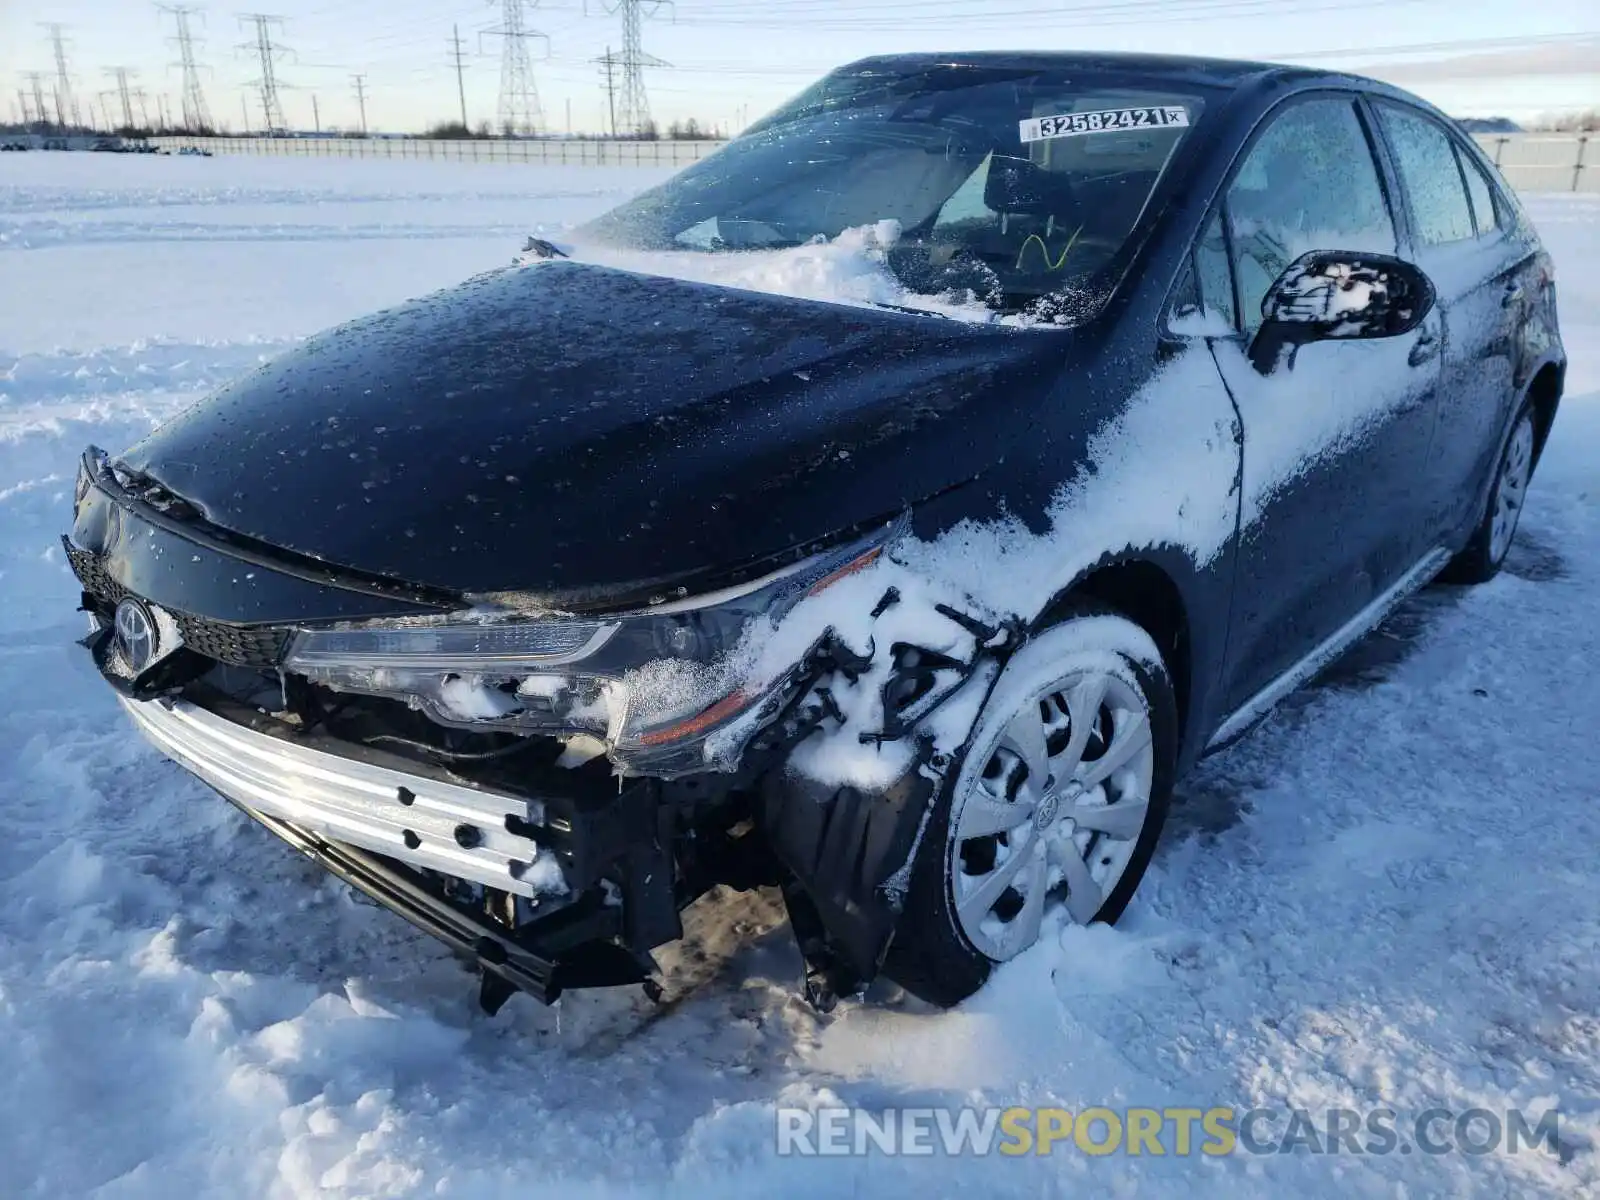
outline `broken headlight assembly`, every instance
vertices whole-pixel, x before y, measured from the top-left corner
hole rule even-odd
[[[497,607],[443,618],[379,621],[297,632],[285,660],[284,669],[330,689],[402,700],[441,724],[453,727],[592,739],[592,754],[606,749],[620,766],[672,761],[682,770],[707,767],[698,753],[708,737],[745,717],[777,684],[749,689],[733,665],[734,651],[749,634],[774,625],[800,602],[876,562],[904,528],[898,522],[865,539],[807,559],[745,585],[702,596],[667,601],[641,611],[604,616],[524,616]]]

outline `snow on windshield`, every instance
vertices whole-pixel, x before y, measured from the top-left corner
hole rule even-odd
[[[584,227],[576,237],[586,257],[605,258],[603,246],[661,256],[627,259],[628,267],[717,282],[766,289],[815,296],[815,281],[805,276],[810,255],[732,268],[705,267],[697,259],[829,247],[846,257],[867,252],[878,276],[857,301],[905,304],[907,292],[1005,313],[1055,316],[1103,302],[1126,263],[1125,253],[1205,100],[1131,77],[945,65],[832,76],[714,155]]]
[[[1019,315],[1000,317],[971,290],[929,296],[908,290],[888,266],[888,253],[901,239],[901,229],[896,221],[887,221],[846,230],[831,240],[821,239],[798,247],[711,254],[688,250],[668,251],[631,250],[596,241],[573,243],[570,248],[580,260],[618,269],[752,291],[841,304],[908,308],[974,323],[1041,324],[1037,319]],[[524,255],[523,264],[541,261]]]

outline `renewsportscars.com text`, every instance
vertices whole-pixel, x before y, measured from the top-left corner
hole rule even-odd
[[[1429,1109],[1406,1115],[1389,1108],[1320,1110],[1214,1107],[1090,1107],[1078,1112],[1057,1108],[906,1108],[869,1111],[849,1108],[783,1108],[776,1111],[776,1150],[782,1156],[1024,1156],[1060,1153],[1148,1156],[1314,1154],[1318,1155],[1461,1154],[1472,1156],[1529,1152],[1560,1153],[1560,1113],[1552,1108],[1543,1112]]]

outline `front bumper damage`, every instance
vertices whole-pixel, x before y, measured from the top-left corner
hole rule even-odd
[[[660,807],[646,782],[636,782],[588,811],[572,797],[532,798],[450,780],[398,759],[346,745],[333,750],[276,729],[271,719],[234,708],[219,712],[178,697],[143,701],[121,698],[133,722],[155,746],[283,840],[380,904],[447,944],[482,969],[484,1007],[494,1010],[516,989],[551,1004],[567,989],[645,982],[655,969],[647,950],[680,935],[669,858],[659,832]]]
[[[321,836],[298,825],[264,814],[229,796],[243,812],[340,879],[475,964],[480,969],[482,1006],[492,1014],[518,990],[547,1005],[555,1002],[568,989],[622,985],[646,980],[638,959],[617,944],[622,932],[622,915],[619,907],[590,898],[564,907],[540,923],[536,938],[526,930],[513,930],[437,893],[412,871],[385,858]]]
[[[734,771],[674,779],[575,772],[538,764],[485,772],[358,743],[292,704],[295,682],[251,657],[265,627],[171,613],[186,647],[134,679],[116,669],[112,615],[119,600],[142,595],[116,577],[103,555],[67,541],[96,628],[83,643],[148,740],[266,828],[372,899],[445,943],[481,970],[483,1006],[493,1012],[519,989],[548,1004],[568,989],[654,982],[653,950],[682,936],[681,910],[713,887],[781,886],[806,964],[805,995],[820,1008],[859,990],[879,973],[899,919],[912,859],[957,756],[926,735],[925,721],[956,693],[981,697],[1022,636],[1016,623],[989,625],[941,605],[939,614],[966,631],[970,652],[954,658],[893,638],[894,623],[878,620],[901,602],[893,586],[882,594],[859,652],[827,630],[752,716]],[[797,747],[828,737],[879,748],[915,749],[898,780],[878,788],[823,787],[788,768]],[[254,672],[285,700],[259,703],[214,683],[217,672]],[[845,717],[862,695],[874,695],[882,723],[866,730]],[[197,629],[223,633],[190,647],[188,635]]]
[[[392,857],[415,868],[430,870],[529,898],[540,895],[539,879],[548,880],[544,890],[565,891],[564,874],[554,865],[552,849],[539,846],[530,833],[545,820],[539,801],[425,777],[374,762],[347,758],[260,732],[182,699],[124,700],[122,705],[151,743],[256,817],[272,817],[324,838]]]

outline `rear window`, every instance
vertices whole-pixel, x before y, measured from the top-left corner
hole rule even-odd
[[[1457,146],[1457,153],[1466,182],[1478,236],[1485,237],[1497,231],[1499,224],[1492,186],[1478,164],[1464,148]]]
[[[1416,235],[1425,244],[1438,245],[1472,239],[1476,231],[1464,180],[1450,136],[1441,126],[1421,114],[1385,103],[1378,105],[1381,121],[1393,151],[1406,195]]]

